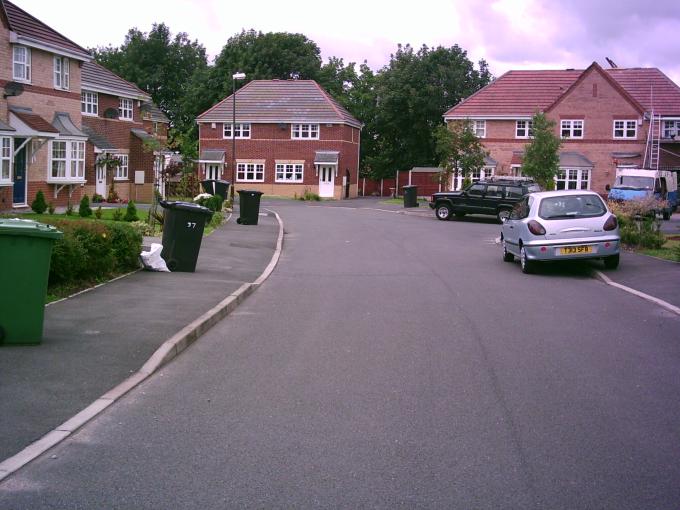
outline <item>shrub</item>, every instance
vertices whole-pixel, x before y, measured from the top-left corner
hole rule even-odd
[[[129,224],[120,223],[118,224],[109,224],[108,227],[110,234],[115,265],[116,270],[120,272],[126,272],[137,268],[139,264],[139,258],[141,251],[142,239],[142,235]]]
[[[92,198],[92,203],[101,203],[105,201],[104,197],[102,195],[95,193]]]
[[[92,216],[93,213],[90,207],[90,202],[88,196],[84,195],[80,201],[79,210],[79,216],[85,218]]]
[[[124,218],[125,221],[129,222],[138,221],[139,219],[136,207],[133,201],[129,201],[127,205],[126,212]]]
[[[95,218],[97,219],[101,219],[103,214],[103,212],[101,206],[99,206],[94,212]]]
[[[214,195],[202,194],[195,198],[195,203],[199,203],[198,204],[208,208],[214,212],[218,212],[222,210],[223,203],[224,201],[221,195]]]
[[[67,206],[65,214],[68,216],[72,216],[74,212],[74,210],[73,205],[69,202]]]
[[[51,216],[52,215],[55,213],[55,207],[53,203],[51,202],[49,202],[48,205],[48,212]]]
[[[114,203],[119,201],[119,196],[116,190],[112,187],[109,190],[107,198],[107,202]]]
[[[679,243],[675,245],[673,249],[673,253],[674,259],[678,262],[680,262],[680,243]]]
[[[38,214],[42,214],[46,211],[48,207],[42,190],[38,190],[36,194],[35,198],[31,204],[31,207],[34,212]]]
[[[215,212],[214,212],[210,220],[209,225],[214,228],[216,228],[220,226],[224,220],[224,218],[223,214],[219,211]]]
[[[613,213],[617,216],[622,244],[644,248],[657,249],[663,246],[666,241],[665,236],[660,231],[660,224],[656,219],[655,210],[665,205],[653,197],[644,199],[619,202],[610,201],[608,205]]]
[[[117,208],[113,211],[112,218],[115,221],[122,221],[123,217],[123,213],[121,209]]]

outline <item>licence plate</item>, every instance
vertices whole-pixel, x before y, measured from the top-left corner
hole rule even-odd
[[[559,255],[585,254],[593,252],[593,246],[569,246],[567,247],[563,247],[559,249]]]

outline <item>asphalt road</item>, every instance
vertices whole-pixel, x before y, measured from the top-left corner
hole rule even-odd
[[[589,277],[589,266],[546,268],[537,275],[523,275],[517,264],[504,263],[494,241],[499,225],[476,221],[448,222],[372,210],[286,202],[274,203],[287,226],[283,255],[272,277],[236,311],[171,364],[64,443],[0,484],[0,508],[340,508],[677,509],[680,504],[680,318]]]

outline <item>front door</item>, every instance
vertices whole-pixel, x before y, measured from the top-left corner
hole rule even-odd
[[[219,180],[221,176],[220,175],[220,165],[216,164],[208,164],[206,167],[206,180]]]
[[[26,169],[26,147],[24,146],[16,155],[14,159],[14,175],[13,198],[13,205],[16,206],[26,205],[27,186]],[[16,147],[21,145],[26,140],[23,138],[16,138],[14,141]]]
[[[334,172],[335,168],[332,166],[320,166],[319,171],[319,196],[322,198],[332,198],[334,195]]]
[[[96,186],[95,193],[105,198],[107,194],[106,171],[106,167],[103,165],[96,165]]]

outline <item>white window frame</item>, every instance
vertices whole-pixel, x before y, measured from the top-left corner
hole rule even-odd
[[[251,139],[251,123],[237,123],[233,124],[234,128],[233,130],[236,139]],[[223,128],[223,139],[232,139],[232,123],[224,123]]]
[[[132,121],[134,120],[134,103],[132,99],[127,98],[119,97],[119,109],[118,107],[119,115],[119,120]]]
[[[89,116],[98,116],[98,93],[85,90],[81,90],[81,114]]]
[[[523,177],[522,169],[522,165],[518,164],[512,164],[510,167],[511,171],[511,175],[514,177]]]
[[[256,182],[260,183],[264,182],[265,168],[264,163],[248,162],[237,162],[236,167],[236,182]]]
[[[48,182],[85,182],[85,154],[86,142],[75,140],[51,140],[50,144],[48,170]],[[59,149],[61,153],[55,157],[55,147],[63,145],[63,149]]]
[[[533,138],[533,120],[517,120],[516,122],[515,139],[526,139]],[[522,126],[519,124],[522,123]],[[522,134],[519,133],[522,132]]]
[[[633,119],[618,119],[613,121],[613,129],[612,133],[613,139],[637,139],[637,120]],[[632,135],[629,134],[631,130],[632,125]],[[618,131],[620,134],[616,135]]]
[[[12,166],[13,144],[13,137],[0,137],[0,183],[5,184],[12,184]]]
[[[591,174],[591,168],[576,168],[560,167],[554,179],[556,190],[590,190]],[[563,183],[563,187],[559,187],[561,182]]]
[[[675,140],[680,139],[680,119],[670,120],[664,120],[662,130],[662,138],[669,139],[675,136]]]
[[[471,129],[474,135],[481,139],[486,138],[486,120],[471,120]]]
[[[121,162],[115,167],[114,172],[114,180],[121,181],[128,180],[129,158],[129,154],[119,154],[115,157]]]
[[[69,90],[70,86],[70,63],[69,58],[62,56],[55,55],[53,59],[54,65],[54,89]]]
[[[560,121],[560,132],[561,138],[572,139],[583,139],[584,135],[585,121],[582,119],[565,119]],[[580,135],[574,134],[578,131],[580,131]]]
[[[12,51],[12,70],[13,80],[27,83],[31,83],[31,49],[25,46],[18,45],[14,45]],[[23,60],[17,59],[17,54],[23,52]],[[24,71],[17,73],[17,66]],[[24,50],[21,52],[17,50]]]
[[[275,165],[275,183],[294,183],[299,184],[304,182],[304,163],[294,162],[277,162]]]
[[[291,139],[298,140],[320,140],[320,125],[312,123],[299,123],[297,124],[291,124]]]

